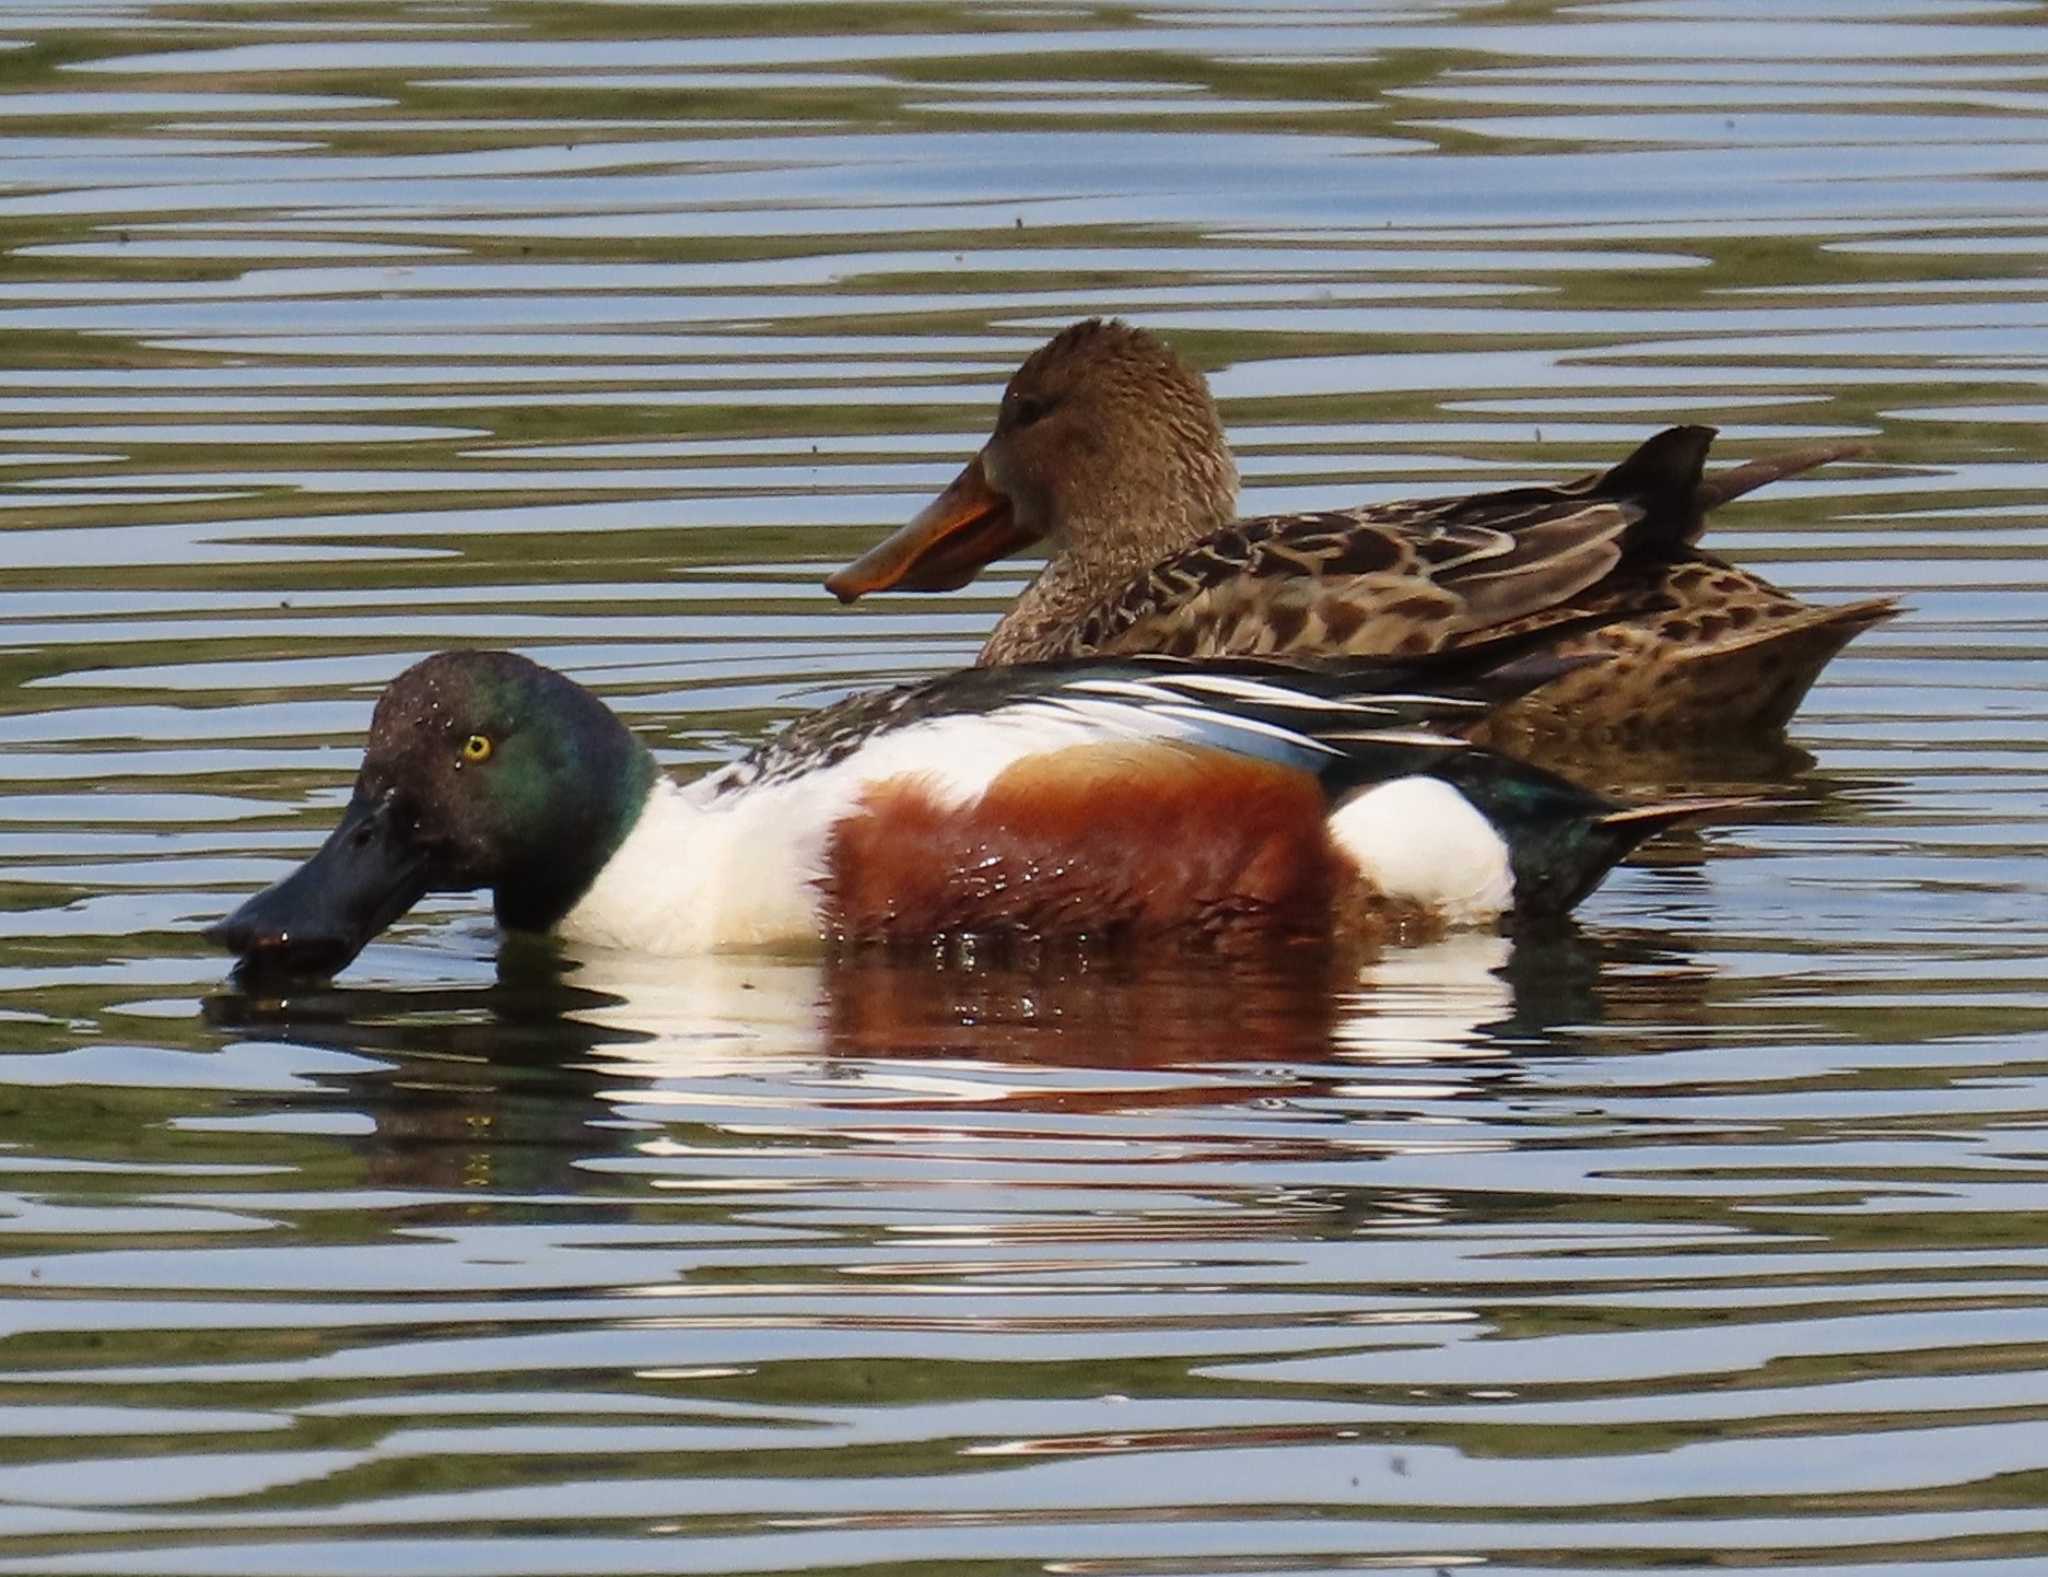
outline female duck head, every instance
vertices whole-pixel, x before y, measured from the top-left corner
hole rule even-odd
[[[428,892],[491,889],[500,923],[514,929],[543,929],[567,912],[628,834],[658,773],[652,757],[600,700],[571,679],[505,652],[454,652],[430,657],[394,679],[377,703],[361,768],[343,820],[305,865],[255,896],[205,934],[240,958],[246,971],[303,975],[331,975]]]
[[[990,440],[945,491],[901,530],[828,579],[825,586],[845,602],[881,589],[946,590],[964,585],[990,561],[1043,539],[1056,559],[1068,555],[1088,565],[1091,580],[1132,575],[1231,520],[1239,477],[1204,377],[1155,336],[1115,320],[1089,319],[1070,326],[1030,356],[1007,384]]]

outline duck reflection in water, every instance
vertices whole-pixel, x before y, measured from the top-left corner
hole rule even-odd
[[[962,1058],[988,1062],[1106,1067],[1326,1058],[1350,1046],[1413,1056],[1486,1048],[1496,1027],[1515,1022],[1514,941],[1473,932],[1361,959],[1326,948],[1277,948],[1258,955],[1198,955],[1174,948],[948,942],[921,956],[871,950],[840,957],[765,953],[664,958],[537,937],[508,938],[490,983],[458,986],[304,984],[284,989],[233,989],[206,999],[204,1013],[219,1028],[373,1055],[519,1067],[612,1066],[695,1077],[849,1058]],[[1541,945],[1578,949],[1577,933],[1565,930]]]
[[[370,1122],[332,1137],[372,1187],[450,1191],[479,1188],[571,1196],[620,1187],[617,1168],[748,1186],[727,1164],[702,1174],[702,1159],[815,1145],[834,1151],[863,1136],[940,1126],[952,1145],[1002,1134],[1016,1113],[1138,1120],[1148,1142],[1162,1135],[1155,1114],[1186,1111],[1169,1129],[1240,1159],[1432,1150],[1463,1140],[1446,1123],[1460,1108],[1491,1111],[1551,1055],[1586,1056],[1624,1022],[1680,1027],[1705,1017],[1710,973],[1641,932],[1587,933],[1568,927],[1513,939],[1471,933],[1357,962],[1300,949],[1259,959],[1084,953],[995,956],[958,951],[940,959],[709,956],[677,960],[521,937],[500,949],[492,977],[468,986],[316,986],[274,996],[228,991],[206,1002],[207,1018],[232,1036],[363,1057],[355,1069],[319,1062],[317,1099]],[[373,981],[386,957],[410,950],[384,947],[365,963]],[[1345,1212],[1380,1208],[1360,1197]]]

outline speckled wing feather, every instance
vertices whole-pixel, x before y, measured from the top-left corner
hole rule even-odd
[[[1160,651],[1184,655],[1418,654],[1440,650],[1479,632],[1582,616],[1571,600],[1611,576],[1627,555],[1663,557],[1682,549],[1699,531],[1702,466],[1714,433],[1704,427],[1679,427],[1657,434],[1615,467],[1570,483],[1241,522],[1164,561],[1082,619],[1069,636],[1066,653]]]
[[[1373,653],[1418,654],[1442,649],[1464,636],[1552,610],[1612,572],[1622,557],[1618,539],[1643,513],[1627,505],[1598,501],[1552,510],[1514,530],[1430,515],[1429,502],[1258,520],[1228,529],[1164,561],[1083,619],[1067,636],[1064,653],[1160,651],[1184,656]]]

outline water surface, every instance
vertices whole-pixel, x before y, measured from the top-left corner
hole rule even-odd
[[[2032,2],[1020,6],[479,4],[410,8],[80,0],[0,15],[0,915],[1,1573],[331,1573],[1618,1571],[1688,1568],[2032,1572],[2048,1554],[2048,1399],[2043,574],[2048,348],[2048,53]],[[1456,939],[1367,969],[974,954],[836,968],[807,958],[659,962],[500,940],[476,899],[427,903],[329,989],[272,1001],[235,992],[198,929],[310,849],[343,800],[376,689],[443,645],[511,645],[592,683],[683,773],[849,688],[966,661],[1024,569],[951,597],[834,607],[817,579],[924,502],[981,438],[1003,377],[1058,325],[1100,311],[1146,323],[1211,371],[1258,511],[1577,475],[1674,419],[1716,422],[1730,459],[1813,438],[1863,438],[1874,458],[1778,486],[1717,516],[1713,544],[1815,601],[1898,593],[1911,607],[1828,670],[1781,757],[1635,766],[1647,778],[1766,792],[1756,817],[1656,845],[1552,935]]]

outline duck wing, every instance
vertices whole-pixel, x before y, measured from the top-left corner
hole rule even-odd
[[[1240,522],[1161,562],[1080,620],[1062,648],[1066,653],[1156,651],[1187,655],[1422,654],[1465,642],[1482,632],[1529,632],[1596,613],[1612,619],[1664,605],[1655,570],[1689,557],[1710,509],[1776,479],[1857,451],[1854,445],[1816,446],[1705,478],[1702,467],[1715,430],[1687,425],[1656,434],[1615,467],[1568,483]]]
[[[1417,658],[1338,659],[1301,667],[1267,660],[1220,658],[1195,662],[1156,654],[1061,660],[966,669],[896,688],[854,695],[797,719],[723,772],[723,790],[788,781],[834,768],[879,743],[912,729],[983,722],[988,729],[948,728],[968,753],[994,756],[973,741],[1000,738],[1005,751],[1036,723],[1070,743],[1097,728],[1105,739],[1152,738],[1265,757],[1317,772],[1344,749],[1336,741],[1391,732],[1427,749],[1462,746],[1463,741],[1433,732],[1473,726],[1498,707],[1579,666],[1588,659],[1555,659],[1511,637]]]
[[[1279,934],[1365,927],[1369,913],[1418,914],[1435,924],[1491,921],[1510,907],[1526,915],[1562,914],[1644,835],[1723,801],[1629,807],[1432,727],[1485,714],[1493,701],[1425,683],[1436,660],[1311,668],[1231,660],[1193,664],[1154,657],[1019,665],[957,674],[825,710],[720,776],[716,793],[758,788],[780,797],[782,822],[815,828],[814,873],[826,935],[849,940],[917,938],[957,931],[1106,935],[1251,927]]]

